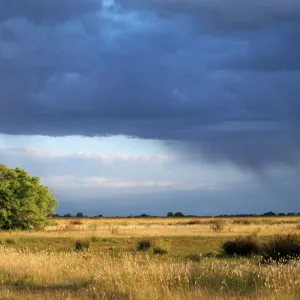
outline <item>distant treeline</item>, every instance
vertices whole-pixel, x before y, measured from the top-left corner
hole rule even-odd
[[[190,215],[186,215],[181,212],[168,212],[166,216],[164,217],[175,218],[173,217],[184,218],[182,217],[191,218],[203,218],[214,217],[219,218],[240,217],[261,217],[276,216],[280,217],[281,216],[300,216],[300,213],[291,213],[293,212],[285,213],[277,213],[271,211],[261,214],[225,214],[212,216]],[[80,212],[79,212],[75,215],[71,215],[70,213],[63,215],[56,214],[52,216],[55,217],[64,217],[69,218],[73,217],[84,218],[88,218],[88,216]],[[130,215],[126,217],[129,218],[152,218],[156,217],[158,218],[163,216],[159,216],[144,214],[140,214],[142,215]],[[105,216],[101,214],[100,214],[92,217],[93,218],[101,218]],[[115,216],[115,218],[122,217],[120,216]]]

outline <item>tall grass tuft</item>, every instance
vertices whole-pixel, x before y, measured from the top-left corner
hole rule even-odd
[[[264,261],[274,261],[278,262],[282,261],[282,262],[293,259],[300,258],[300,237],[295,234],[290,234],[286,235],[277,235],[272,238],[267,242],[263,244],[261,250],[263,257]]]
[[[76,240],[73,248],[74,248],[75,251],[88,251],[90,246],[90,239],[84,239],[80,240]]]
[[[149,239],[145,239],[147,238],[143,239],[139,241],[138,242],[137,247],[137,251],[146,251],[150,249],[150,248],[154,246],[154,244],[153,240]]]
[[[212,221],[210,226],[211,230],[217,233],[221,232],[224,229],[225,225],[225,221],[220,219],[215,219],[217,220]]]

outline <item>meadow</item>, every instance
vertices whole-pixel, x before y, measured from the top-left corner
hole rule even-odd
[[[272,263],[264,264],[255,256],[245,258],[235,257],[231,258],[222,255],[222,244],[230,239],[241,236],[250,236],[258,240],[265,241],[277,234],[300,234],[300,217],[257,217],[253,218],[122,218],[60,218],[52,219],[53,224],[42,231],[21,231],[0,232],[0,299],[154,299],[299,299],[300,291],[300,261],[294,259],[285,264]]]

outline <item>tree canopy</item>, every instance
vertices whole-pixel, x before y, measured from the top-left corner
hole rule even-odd
[[[47,218],[49,215],[54,214],[54,210],[58,203],[55,198],[47,187],[40,184],[40,178],[33,176],[32,178],[26,171],[19,168],[11,169],[4,165],[0,165],[0,229],[5,230],[19,229],[23,230],[32,229],[40,229],[46,226],[49,222]]]

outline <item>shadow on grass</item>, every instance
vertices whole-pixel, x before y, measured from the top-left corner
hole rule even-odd
[[[85,280],[85,281],[75,283],[59,284],[48,284],[50,285],[38,283],[38,279],[36,277],[28,275],[26,275],[22,277],[17,279],[11,280],[7,280],[3,282],[5,286],[15,290],[19,290],[42,291],[58,291],[62,290],[67,291],[67,290],[71,291],[75,291],[84,288],[86,288],[95,283],[95,281],[93,278]]]

